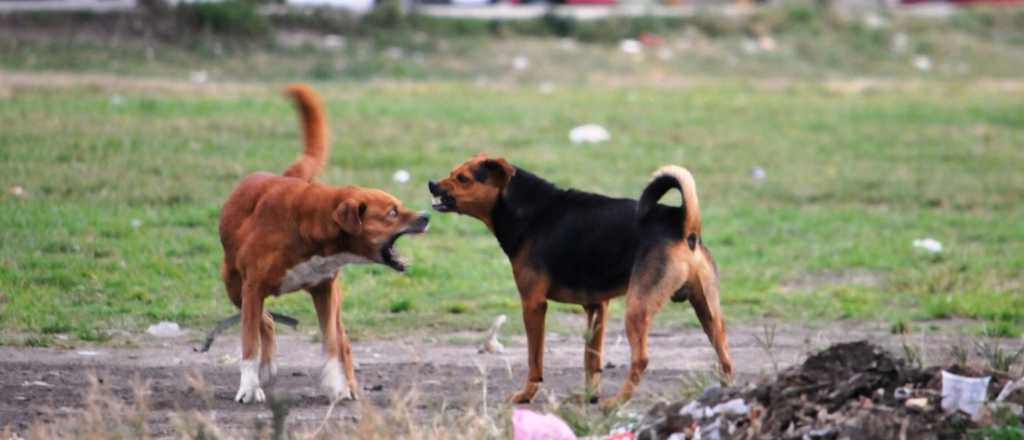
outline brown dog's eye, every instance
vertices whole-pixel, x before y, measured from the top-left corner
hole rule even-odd
[[[461,174],[457,176],[458,183],[459,182],[464,184],[469,182],[469,180],[467,176],[463,174]]]

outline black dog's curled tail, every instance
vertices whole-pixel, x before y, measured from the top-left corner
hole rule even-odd
[[[651,181],[644,190],[639,201],[638,212],[638,219],[644,218],[665,194],[672,189],[678,189],[682,194],[684,214],[682,229],[682,236],[686,239],[691,250],[695,249],[701,234],[701,224],[699,204],[695,182],[691,173],[685,168],[674,165],[666,165],[656,171],[653,175]]]

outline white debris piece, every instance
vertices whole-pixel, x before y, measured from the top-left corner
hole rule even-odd
[[[90,357],[99,355],[100,353],[96,351],[82,350],[81,351],[77,351],[77,354],[81,356],[85,356]]]
[[[666,47],[660,47],[657,52],[657,56],[659,60],[665,61],[669,61],[673,59],[675,55],[673,49],[669,47],[665,46]]]
[[[960,410],[976,418],[987,398],[987,390],[991,377],[989,376],[978,378],[966,377],[942,371],[942,408],[947,412]]]
[[[162,321],[157,324],[151,325],[147,330],[148,334],[159,337],[174,337],[181,336],[183,333],[178,324],[174,322],[166,321]]]
[[[50,387],[54,386],[50,384],[42,381],[37,380],[35,381],[27,381],[23,382],[22,386],[29,387],[29,386],[46,387]]]
[[[942,251],[943,247],[942,243],[935,239],[930,237],[928,238],[920,239],[916,239],[912,241],[912,246],[917,249],[921,249],[927,251],[931,253],[937,253]]]
[[[896,32],[898,33],[893,34],[891,41],[891,50],[894,52],[902,52],[906,50],[909,46],[909,38],[907,34],[900,32]]]
[[[762,167],[759,166],[755,167],[751,170],[751,176],[754,180],[758,180],[759,181],[765,179],[766,175],[766,172]]]
[[[575,127],[569,133],[569,139],[573,144],[598,143],[606,142],[610,139],[610,135],[606,128],[599,125],[591,123]]]
[[[768,35],[763,35],[758,40],[758,44],[760,49],[767,52],[772,52],[777,49],[777,45],[776,41],[773,37]]]
[[[204,83],[208,81],[208,75],[207,71],[203,70],[199,70],[190,72],[190,81],[194,83]]]
[[[345,47],[345,42],[344,38],[339,35],[335,34],[330,34],[323,37],[323,39],[321,43],[321,47],[327,49],[339,49]]]
[[[399,169],[393,174],[392,178],[394,182],[401,183],[405,183],[409,181],[411,176],[409,172],[403,169]]]
[[[1008,382],[1000,392],[995,400],[998,402],[1004,401],[1007,398],[1015,391],[1018,389],[1024,388],[1024,379],[1020,379]]]
[[[864,25],[869,29],[880,29],[884,28],[888,26],[888,21],[883,17],[876,14],[872,13],[868,14],[864,17]]]
[[[16,186],[11,187],[9,191],[12,195],[19,198],[24,196],[25,192],[23,187],[19,185],[14,185]]]
[[[130,222],[131,227],[135,229],[136,229],[140,228],[143,224],[143,222],[139,219],[132,219]]]
[[[627,54],[638,54],[642,52],[642,47],[641,43],[637,40],[633,39],[623,39],[620,43],[620,50]]]
[[[115,94],[110,97],[110,101],[111,105],[116,106],[123,104],[124,100],[124,99],[121,95]]]
[[[711,411],[716,414],[735,415],[745,415],[749,412],[750,408],[742,398],[738,398],[716,405]]]
[[[479,349],[478,353],[502,353],[505,349],[498,339],[498,335],[501,328],[508,318],[503,314],[496,317],[495,320],[489,330],[487,338]]]
[[[932,62],[929,56],[922,55],[918,55],[913,58],[912,64],[918,69],[922,71],[929,71],[932,66]]]
[[[513,58],[513,66],[514,70],[519,71],[524,71],[529,68],[530,63],[528,57],[520,55]]]

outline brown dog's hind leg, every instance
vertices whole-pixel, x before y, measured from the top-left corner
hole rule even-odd
[[[719,360],[721,368],[727,380],[731,380],[733,376],[733,367],[729,350],[727,336],[725,330],[724,316],[721,310],[719,298],[719,286],[717,277],[711,267],[703,266],[697,269],[696,279],[699,285],[690,290],[689,299],[708,338],[715,350]]]
[[[338,399],[351,397],[351,392],[343,376],[343,369],[340,351],[341,343],[339,332],[340,324],[339,310],[340,306],[340,290],[333,287],[333,280],[308,289],[312,297],[320,324],[325,361],[320,375],[322,391],[333,401]]]
[[[260,376],[263,383],[272,384],[277,372],[277,366],[273,359],[276,352],[275,327],[273,318],[270,313],[265,311],[262,317],[260,328]]]
[[[602,359],[603,343],[607,319],[608,300],[599,303],[583,306],[587,314],[587,330],[584,356],[585,378],[585,395],[591,403],[595,403],[599,395],[602,372]]]
[[[243,285],[241,311],[241,328],[242,358],[240,362],[240,386],[235,398],[236,402],[247,403],[253,401],[259,402],[263,401],[265,396],[259,382],[259,361],[257,357],[260,350],[260,338],[263,313],[263,295],[258,284],[248,282]]]

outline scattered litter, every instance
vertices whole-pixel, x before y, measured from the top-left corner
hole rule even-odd
[[[573,51],[577,49],[577,45],[575,40],[570,38],[562,38],[559,43],[559,48],[563,50],[569,51]]]
[[[528,69],[530,64],[529,59],[523,55],[519,55],[513,58],[513,66],[514,70],[519,71],[524,71]]]
[[[402,169],[395,171],[392,177],[393,181],[400,183],[405,183],[409,181],[411,176],[407,170]]]
[[[553,83],[544,81],[546,82],[542,82],[539,86],[539,92],[542,94],[550,94],[554,92],[555,91],[555,87]]]
[[[919,411],[926,411],[930,409],[928,403],[928,399],[924,397],[918,398],[906,399],[905,407]]]
[[[783,370],[778,375],[744,387],[710,387],[696,400],[656,404],[647,413],[625,421],[611,432],[630,430],[638,440],[659,439],[729,439],[784,438],[790,439],[959,438],[957,434],[986,422],[969,419],[981,411],[990,379],[1001,386],[1010,379],[994,373],[990,377],[976,378],[958,376],[938,367],[921,368],[908,365],[905,361],[866,341],[834,345],[807,358],[804,363]],[[955,383],[946,377],[957,377],[972,385],[962,387],[956,397],[947,399],[947,387]],[[973,376],[973,370],[951,365],[950,371]],[[954,409],[951,415],[941,410],[947,407]]]
[[[766,179],[766,171],[762,167],[758,166],[751,169],[751,176],[753,179],[758,181]]]
[[[504,347],[498,339],[498,335],[502,326],[507,321],[507,316],[504,314],[497,316],[489,330],[487,338],[478,351],[478,353],[501,353],[504,351]]]
[[[149,326],[146,332],[151,335],[158,337],[176,337],[181,336],[183,332],[177,323],[168,321],[162,321],[157,324]]]
[[[91,357],[94,356],[98,356],[100,353],[96,351],[83,350],[81,351],[77,351],[77,354],[81,356]]]
[[[573,440],[577,438],[570,427],[563,421],[555,415],[547,414],[542,414],[529,410],[520,408],[516,408],[513,413],[513,431],[515,440]]]
[[[987,388],[992,376],[977,378],[961,376],[947,371],[942,371],[942,397],[941,402],[943,410],[950,412],[958,410],[965,412],[976,419],[982,406],[987,399]]]
[[[207,71],[203,70],[199,70],[190,72],[190,81],[194,83],[204,83],[208,81],[208,75]]]
[[[238,358],[235,357],[228,354],[225,354],[218,359],[218,364],[221,365],[229,365],[234,364],[238,362]]]
[[[673,59],[675,55],[673,49],[670,47],[665,46],[661,47],[657,50],[657,56],[659,60],[665,61],[669,61]]]
[[[920,239],[916,239],[912,241],[912,246],[917,249],[921,249],[933,253],[937,253],[942,251],[943,247],[942,243],[935,239],[930,237],[928,238]]]
[[[864,24],[866,28],[871,29],[882,29],[888,27],[888,21],[883,17],[873,13],[869,13],[864,18]]]
[[[569,133],[569,139],[573,144],[598,143],[607,142],[610,138],[610,133],[603,127],[596,124],[586,124],[573,128]]]
[[[1005,400],[1012,394],[1017,390],[1024,388],[1024,378],[1014,381],[1008,382],[1003,388],[998,395],[996,399],[997,402],[1001,402]]]
[[[130,226],[135,229],[136,229],[140,228],[143,224],[143,222],[139,219],[132,219],[130,222]]]
[[[654,47],[661,46],[665,44],[664,38],[659,35],[652,33],[648,32],[644,32],[639,35],[638,40],[642,45],[649,47]]]
[[[25,191],[23,187],[19,185],[18,185],[11,187],[9,190],[10,194],[11,194],[16,197],[24,197],[25,193]]]
[[[325,49],[339,49],[345,47],[345,42],[344,38],[339,35],[335,34],[330,34],[323,37],[321,47]]]
[[[927,71],[931,70],[932,66],[932,62],[929,56],[922,55],[918,55],[913,58],[912,62],[914,66],[918,69],[922,71]]]
[[[760,50],[760,46],[758,42],[749,38],[747,38],[742,41],[741,46],[743,51],[748,54],[755,54]]]
[[[760,50],[767,52],[772,52],[776,50],[777,46],[776,40],[772,37],[767,35],[763,35],[758,39],[758,43]]]
[[[387,58],[397,61],[402,59],[404,55],[404,51],[401,47],[393,46],[386,49],[384,53]]]
[[[115,94],[110,97],[110,104],[114,106],[118,106],[124,103],[124,98],[120,95]]]
[[[49,383],[37,380],[35,381],[27,381],[23,382],[22,386],[26,386],[47,387],[45,388],[53,387],[53,385],[49,384]]]
[[[891,41],[891,50],[894,52],[902,52],[906,50],[909,46],[909,38],[907,34],[900,32],[893,34]]]
[[[642,51],[642,46],[640,42],[634,39],[623,39],[620,43],[620,49],[623,53],[630,54],[640,54]]]

